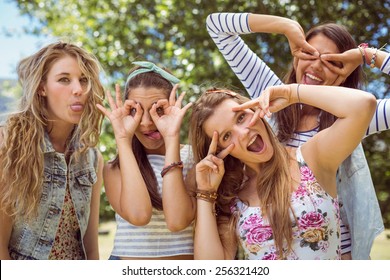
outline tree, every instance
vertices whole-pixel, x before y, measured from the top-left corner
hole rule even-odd
[[[358,43],[367,41],[370,45],[379,47],[388,41],[388,34],[390,23],[390,0],[382,0],[380,4],[375,0],[342,1],[298,0],[225,0],[194,0],[190,1],[174,0],[117,0],[107,1],[91,0],[87,1],[73,0],[15,0],[21,12],[38,20],[39,25],[30,27],[29,31],[36,34],[48,34],[73,41],[94,53],[101,62],[107,74],[107,87],[111,87],[114,82],[123,83],[132,61],[145,59],[169,67],[182,81],[181,88],[189,92],[190,99],[195,97],[205,85],[219,83],[233,86],[242,89],[242,85],[234,75],[210,38],[205,28],[205,19],[209,13],[225,11],[267,13],[291,18],[298,21],[306,31],[315,24],[332,21],[345,25]],[[288,68],[291,57],[287,39],[282,36],[264,34],[246,37],[246,41],[253,49],[257,49],[264,59],[279,76],[283,76]],[[390,78],[380,75],[379,71],[366,70],[368,83],[366,88],[380,98],[388,96]],[[101,142],[101,147],[106,161],[116,152],[110,125],[105,124]],[[385,165],[375,166],[372,175],[379,176],[388,172]],[[376,185],[378,192],[388,192],[388,186],[379,180]],[[383,209],[389,209],[390,197],[381,201]],[[375,147],[377,138],[369,138],[364,142]],[[369,163],[379,152],[367,153]],[[186,139],[187,131],[183,130],[182,139]],[[386,218],[387,226],[390,226],[390,218]]]

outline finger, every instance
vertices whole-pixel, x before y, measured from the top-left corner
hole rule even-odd
[[[327,61],[336,61],[343,62],[343,54],[322,54],[320,57],[320,58],[323,62],[324,60]]]
[[[319,58],[317,57],[319,56],[312,55],[312,54],[300,51],[298,52],[297,52],[293,54],[294,56],[295,57],[299,59],[307,60],[311,60]]]
[[[303,45],[303,50],[315,58],[318,58],[320,56],[319,53],[316,48],[315,48],[307,42],[305,40],[305,43]]]
[[[335,86],[337,86],[341,85],[344,81],[345,80],[343,76],[339,75],[338,76],[333,84]]]
[[[261,109],[259,108],[257,108],[251,120],[250,121],[248,126],[250,127],[254,125],[260,117],[260,115]]]
[[[179,84],[175,84],[170,94],[169,99],[169,103],[170,105],[174,105],[176,100],[176,92],[179,86]]]
[[[105,107],[100,104],[96,104],[97,108],[106,116],[108,117],[109,113],[109,112]]]
[[[135,103],[134,106],[131,107],[136,109],[136,112],[134,116],[133,117],[133,118],[137,124],[139,123],[141,119],[143,114],[143,110],[140,104],[139,103]]]
[[[198,172],[206,169],[210,169],[214,171],[212,172],[218,172],[218,166],[213,162],[211,158],[214,156],[210,155],[209,155],[201,161],[196,165],[196,169]]]
[[[185,112],[194,104],[191,102],[187,104],[181,109],[181,110]]]
[[[230,152],[234,149],[234,145],[233,143],[231,144],[220,152],[218,153],[217,157],[223,160],[226,156],[230,154]]]
[[[256,98],[256,99],[249,101],[246,102],[240,105],[236,106],[231,109],[234,111],[241,111],[246,109],[253,108],[257,107],[259,104],[259,98]]]
[[[339,75],[342,75],[343,73],[343,68],[340,68],[334,65],[326,60],[321,60],[328,69],[333,72]]]
[[[110,107],[112,110],[117,109],[117,107],[112,96],[110,91],[108,89],[106,93],[106,94]]]
[[[212,139],[210,144],[209,149],[207,154],[209,155],[211,154],[215,154],[215,153],[217,149],[218,138],[218,134],[215,130],[213,133]]]
[[[116,97],[116,104],[118,107],[122,107],[123,105],[123,104],[120,88],[119,84],[117,84],[115,85]]]
[[[179,96],[177,100],[176,101],[175,106],[179,107],[180,109],[185,95],[186,93],[187,92],[182,92]]]

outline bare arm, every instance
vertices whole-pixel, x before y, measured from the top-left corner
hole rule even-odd
[[[234,231],[232,231],[227,227],[227,223],[222,223],[219,227],[217,224],[217,220],[215,215],[212,201],[205,201],[198,198],[197,207],[197,211],[194,242],[194,259],[233,259],[237,250],[236,244],[234,242]],[[215,156],[217,145],[218,134],[215,131],[209,149],[208,155],[196,165],[196,179],[198,190],[201,191],[216,192],[223,177],[224,173],[224,164],[223,159],[228,154],[234,146],[232,145],[225,149]],[[219,234],[223,232],[225,238],[221,238]]]
[[[116,103],[108,92],[107,97],[111,108],[111,112],[102,106],[97,105],[100,110],[109,118],[113,126],[119,156],[120,168],[113,167],[109,164],[105,165],[103,172],[104,184],[108,200],[115,211],[123,218],[134,225],[140,226],[149,223],[152,213],[152,206],[150,197],[131,146],[132,138],[142,116],[142,108],[132,100],[127,100],[122,104],[119,86],[117,84],[116,89]],[[129,113],[133,110],[136,111],[133,115]]]
[[[235,110],[239,110],[258,106],[261,109],[256,109],[255,117],[278,111],[293,103],[301,102],[321,109],[339,117],[331,127],[320,132],[302,146],[302,152],[305,159],[321,184],[331,195],[336,195],[336,190],[335,177],[337,168],[346,157],[354,150],[361,140],[371,119],[376,106],[376,101],[373,95],[360,90],[342,87],[301,85],[299,87],[299,97],[297,93],[298,86],[295,84],[290,85],[273,87],[266,90],[260,98],[253,100],[235,108]]]
[[[89,260],[99,260],[98,236],[99,216],[100,199],[101,191],[103,180],[103,169],[104,161],[102,156],[100,152],[98,152],[97,180],[93,187],[91,200],[90,211],[90,215],[86,232],[84,238],[84,242],[87,258]]]
[[[184,181],[182,168],[173,167],[162,177],[162,195],[163,209],[165,216],[168,229],[172,231],[179,231],[184,229],[194,220],[195,214],[195,199],[188,194],[187,187]],[[192,104],[190,103],[181,108],[181,106],[185,93],[182,93],[176,101],[176,93],[178,86],[176,84],[170,94],[169,100],[159,100],[152,108],[150,113],[153,120],[164,139],[165,147],[165,167],[181,161],[180,154],[180,130],[183,117]],[[165,114],[161,115],[157,114],[156,108],[163,108]]]

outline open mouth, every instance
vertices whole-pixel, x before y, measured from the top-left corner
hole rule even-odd
[[[306,73],[305,76],[305,83],[308,84],[315,85],[319,85],[323,83],[323,80],[316,76],[312,74],[308,73]]]
[[[256,136],[252,138],[252,139],[249,143],[247,147],[248,152],[249,151],[258,153],[262,151],[264,147],[264,143],[261,136],[260,135],[256,135]]]

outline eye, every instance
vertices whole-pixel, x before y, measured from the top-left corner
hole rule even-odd
[[[88,78],[84,77],[80,79],[80,83],[83,85],[87,85],[89,82]]]
[[[130,115],[134,117],[137,111],[136,108],[131,108],[130,113]]]
[[[69,83],[70,82],[69,78],[65,77],[63,77],[58,80],[58,81],[64,83]]]
[[[246,114],[247,113],[243,113],[239,115],[237,119],[238,124],[239,123],[242,123],[244,121]]]
[[[159,117],[160,115],[160,118],[163,114],[164,116],[164,111],[163,107],[158,107],[156,110],[156,111]]]
[[[229,140],[229,139],[231,135],[231,134],[232,133],[228,132],[224,134],[222,138],[222,139],[224,142]]]

